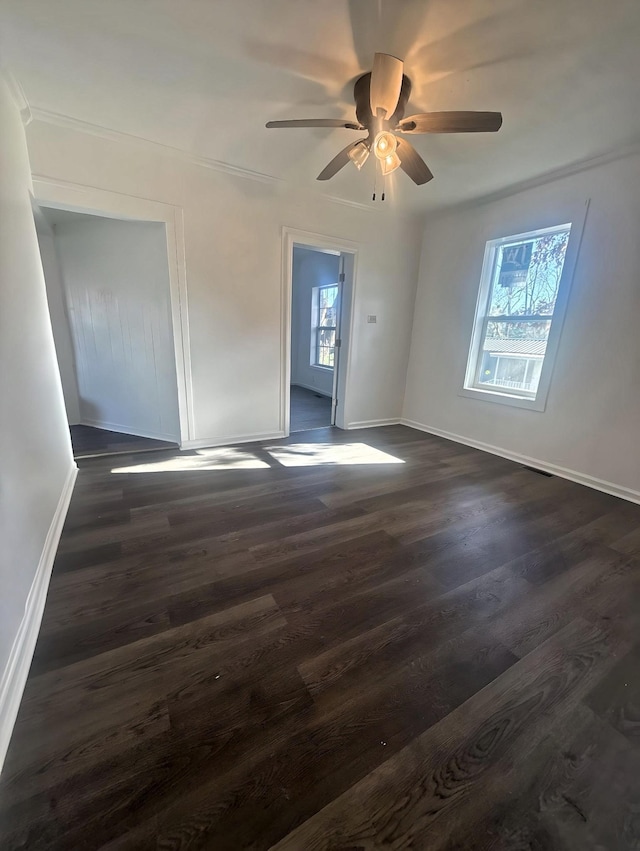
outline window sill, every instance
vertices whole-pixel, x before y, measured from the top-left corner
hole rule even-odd
[[[541,412],[545,410],[546,404],[546,398],[543,398],[539,390],[537,398],[526,398],[499,392],[495,392],[473,388],[464,387],[459,391],[458,395],[468,398],[530,410]]]
[[[324,372],[333,372],[334,368],[334,367],[330,366],[326,366],[314,364],[310,364],[310,367],[314,369],[320,370]]]

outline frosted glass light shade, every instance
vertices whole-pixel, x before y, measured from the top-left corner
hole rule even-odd
[[[397,146],[397,139],[395,135],[387,131],[380,131],[375,138],[373,149],[376,157],[382,161],[389,156],[395,153]]]
[[[365,142],[360,142],[350,150],[348,154],[349,157],[355,166],[360,170],[369,157],[370,152]]]
[[[400,157],[394,152],[390,154],[381,160],[381,164],[382,170],[383,175],[388,175],[395,171],[401,164]]]

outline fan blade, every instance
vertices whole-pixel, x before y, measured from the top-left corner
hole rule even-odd
[[[375,53],[374,62],[371,74],[370,91],[370,103],[373,116],[376,117],[380,108],[384,113],[384,117],[390,117],[395,111],[401,92],[403,76],[403,62],[395,57],[381,53]]]
[[[321,127],[342,128],[358,130],[364,129],[360,124],[339,119],[301,119],[297,120],[268,121],[265,128],[298,128]]]
[[[332,177],[350,161],[349,154],[350,151],[361,142],[367,139],[361,139],[348,145],[333,158],[317,177],[317,180],[327,180]]]
[[[419,114],[407,117],[398,123],[397,131],[409,133],[452,133],[475,132],[494,132],[500,129],[502,122],[502,115],[498,112],[458,112],[452,111],[450,112],[438,112]]]
[[[421,185],[433,179],[433,175],[422,158],[411,144],[404,139],[398,137],[397,153],[400,159],[400,167],[417,185]]]

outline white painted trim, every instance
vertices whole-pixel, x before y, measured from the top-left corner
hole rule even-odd
[[[543,412],[546,407],[546,395],[543,399],[533,398],[527,398],[510,394],[505,392],[487,390],[474,387],[463,387],[457,391],[457,395],[463,397],[481,401],[500,404],[538,412]]]
[[[285,179],[272,175],[211,158],[195,155],[186,150],[133,134],[115,130],[102,125],[89,122],[39,107],[28,107],[29,121],[34,120],[115,142],[151,149],[163,155],[173,157],[190,164],[238,177],[266,184],[278,185],[286,183]],[[413,218],[414,214],[410,211],[398,212],[379,204],[356,201],[307,189],[306,194],[318,197],[322,200],[378,214],[385,213],[396,216],[400,215]]]
[[[90,418],[82,418],[81,425],[98,428],[139,437],[177,443],[176,436],[159,432],[155,432],[139,429],[133,430],[128,426]]]
[[[474,322],[464,375],[458,395],[474,399],[540,412],[545,410],[567,310],[583,237],[590,201],[588,197],[581,206],[576,205],[569,218],[565,223],[548,226],[513,235],[502,235],[486,242],[482,269],[476,305]],[[536,237],[570,226],[570,234],[554,309],[539,381],[535,397],[529,398],[497,390],[493,391],[475,384],[482,347],[485,322],[488,317],[489,301],[498,247],[506,242]]]
[[[406,418],[401,418],[400,424],[490,453],[518,463],[537,468],[561,477],[631,502],[640,504],[640,492],[629,488],[542,460],[531,457],[464,436],[438,429]]]
[[[393,425],[397,425],[401,423],[400,419],[396,417],[394,418],[380,419],[372,420],[351,422],[345,427],[349,430],[369,428]]]
[[[247,178],[264,183],[280,183],[280,179],[274,176],[237,166],[210,158],[197,156],[179,148],[136,135],[112,129],[102,125],[89,122],[39,107],[33,106],[31,112],[34,120],[60,127],[70,129],[118,143],[123,143],[155,149],[158,153],[179,158],[192,164],[240,177]]]
[[[20,114],[24,126],[26,126],[31,122],[33,117],[31,109],[22,85],[7,65],[3,63],[0,66],[0,78],[4,79],[12,99]]]
[[[373,201],[367,202],[361,202],[326,194],[322,194],[321,197],[325,200],[345,206],[376,213],[387,212],[381,208],[385,206]],[[399,215],[405,217],[413,217],[413,214],[409,211],[400,211]],[[394,215],[398,215],[397,209]]]
[[[183,212],[182,208],[159,201],[60,180],[41,175],[33,174],[34,197],[37,203],[46,206],[114,218],[159,222],[165,225],[169,277],[170,301],[176,367],[180,432],[179,440],[194,439],[196,431],[194,412],[189,323]]]
[[[320,389],[311,385],[298,381],[291,382],[291,386],[296,386],[313,392],[324,397],[331,399],[332,397],[331,395]]]
[[[207,438],[195,440],[190,440],[182,442],[180,448],[182,450],[188,450],[204,448],[211,448],[264,441],[280,439],[286,436],[282,430],[276,432],[248,434],[236,436],[217,438]]]
[[[0,681],[0,773],[2,768],[26,683],[38,636],[56,552],[71,498],[78,470],[74,462],[69,470],[45,540],[43,548],[25,606],[25,611],[11,650],[7,664]]]
[[[611,150],[517,183],[500,190],[450,204],[445,203],[426,210],[399,210],[374,202],[360,202],[323,193],[313,195],[323,200],[379,214],[390,214],[423,221],[434,215],[440,215],[446,211],[491,203],[570,176],[640,153],[640,142],[636,142]],[[210,158],[194,155],[185,150],[129,133],[116,130],[39,107],[29,105],[25,98],[24,120],[26,124],[34,120],[117,142],[152,148],[165,155],[169,155],[198,166],[267,184],[281,184],[287,182],[282,178]]]
[[[360,243],[342,238],[324,234],[320,234],[287,226],[282,227],[283,234],[291,235],[294,243],[312,248],[327,250],[334,254],[344,252],[356,254],[360,247]]]
[[[342,365],[338,367],[344,382],[343,398],[339,400],[338,413],[336,425],[341,428],[347,428],[347,402],[350,383],[351,351],[353,346],[355,306],[359,243],[328,235],[310,232],[283,225],[281,241],[282,262],[281,287],[281,357],[280,384],[280,428],[284,436],[290,435],[291,338],[291,309],[292,295],[293,249],[295,244],[312,248],[333,250],[352,255],[353,259],[353,266],[351,278],[351,300],[348,332],[346,338],[348,342],[341,352]],[[342,334],[344,344],[345,335]]]
[[[446,213],[487,205],[543,186],[610,163],[640,154],[640,140],[628,145],[568,165],[523,181],[513,184],[495,192],[485,194],[477,197],[435,207],[423,212],[423,220],[425,228],[431,216],[440,216]]]

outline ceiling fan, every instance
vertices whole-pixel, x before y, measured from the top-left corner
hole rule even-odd
[[[405,108],[411,92],[411,81],[403,72],[403,61],[389,54],[375,53],[372,71],[361,76],[353,86],[357,121],[347,121],[343,119],[303,119],[268,121],[266,128],[326,127],[368,131],[368,135],[348,145],[333,158],[318,176],[317,180],[329,180],[350,161],[360,170],[372,151],[380,164],[381,173],[385,176],[400,168],[419,186],[433,179],[433,174],[410,142],[403,138],[404,134],[480,132],[495,132],[502,126],[502,115],[498,112],[457,111],[424,113],[404,117]]]

